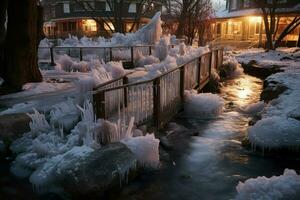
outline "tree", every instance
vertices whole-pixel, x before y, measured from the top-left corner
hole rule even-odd
[[[265,26],[266,40],[267,38],[266,45],[266,49],[269,50],[276,49],[284,38],[290,33],[295,30],[300,23],[300,16],[293,17],[291,21],[277,37],[278,31],[278,27],[281,17],[280,19],[279,10],[281,3],[282,5],[282,0],[254,0],[255,3],[257,7],[261,9],[262,13],[263,21]]]
[[[197,32],[201,40],[204,33],[208,30],[206,25],[208,20],[209,20],[212,12],[212,4],[210,0],[166,0],[164,3],[166,10],[165,15],[169,16],[176,20],[178,24],[177,29],[175,33],[178,38],[187,37],[187,43],[192,45],[193,40],[196,36]],[[175,23],[172,20],[171,23]]]
[[[0,39],[0,75],[4,80],[5,87],[15,90],[20,90],[25,83],[30,82],[37,82],[42,81],[42,77],[38,67],[37,52],[39,41],[41,38],[42,23],[41,19],[42,13],[42,9],[39,4],[39,0],[1,0],[0,3]]]
[[[108,6],[110,11],[109,14],[105,12],[104,11],[104,16],[98,17],[93,17],[93,18],[99,26],[100,28],[103,24],[110,29],[108,31],[104,29],[109,36],[109,32],[115,33],[113,32],[125,33],[126,31],[125,25],[125,21],[127,17],[127,13],[124,12],[125,8],[127,8],[131,3],[135,3],[136,7],[136,12],[130,14],[134,15],[134,20],[130,28],[129,27],[129,32],[133,32],[132,31],[139,28],[139,23],[141,18],[147,14],[149,12],[153,10],[155,5],[160,4],[159,1],[151,0],[106,0],[105,2]],[[87,11],[96,11],[94,6],[92,6],[91,2],[86,0],[72,0],[73,2],[77,4],[82,8]]]

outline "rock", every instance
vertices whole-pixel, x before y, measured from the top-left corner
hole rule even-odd
[[[242,63],[242,67],[243,67],[245,73],[259,78],[264,79],[271,75],[276,73],[283,72],[282,68],[281,70],[280,67],[281,66],[272,65],[274,66],[263,67],[259,66],[256,62],[257,61],[250,61],[248,64]]]
[[[25,114],[7,114],[9,115],[4,115],[0,116],[0,139],[1,143],[0,158],[2,158],[8,155],[10,153],[9,152],[8,148],[11,143],[11,142],[20,137],[25,133],[30,131],[29,122],[32,120]]]
[[[120,188],[120,180],[127,178],[124,177],[129,170],[133,170],[136,166],[137,160],[133,154],[124,144],[120,143],[113,143],[91,153],[86,157],[82,160],[69,163],[64,169],[60,170],[60,174],[56,174],[57,178],[59,181],[59,185],[63,187],[66,192],[73,196],[91,197],[95,197],[95,195],[101,195],[106,191],[110,189],[115,187]],[[135,173],[130,173],[130,177],[131,179]]]
[[[268,102],[279,97],[279,96],[289,88],[280,83],[274,82],[275,81],[268,82],[268,80],[267,80],[265,81],[264,82],[264,89],[261,94],[261,98],[260,99],[266,102]]]

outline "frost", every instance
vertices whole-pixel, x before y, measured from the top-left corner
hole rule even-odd
[[[299,198],[300,194],[300,176],[293,170],[285,169],[283,175],[279,176],[274,176],[269,178],[265,177],[258,177],[254,179],[252,178],[245,181],[244,183],[240,182],[236,188],[238,193],[235,199],[238,200],[247,200],[266,199],[279,200],[286,199],[295,200]]]
[[[223,112],[224,102],[222,98],[217,95],[209,93],[205,93],[197,94],[197,92],[192,90],[193,91],[185,91],[185,96],[184,101],[185,99],[184,107],[184,111],[187,115],[191,115],[196,116],[200,118],[210,118],[215,117],[219,115]]]
[[[31,119],[31,121],[29,125],[32,133],[36,135],[38,135],[40,133],[50,132],[52,129],[48,122],[47,121],[44,114],[39,113],[35,108],[33,114],[28,114],[28,115]]]

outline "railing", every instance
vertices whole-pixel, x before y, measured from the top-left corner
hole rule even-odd
[[[184,97],[184,90],[197,89],[201,90],[209,80],[212,67],[219,68],[223,59],[223,49],[215,49],[210,52],[205,54],[171,70],[153,79],[145,81],[128,84],[125,82],[115,87],[99,88],[93,92],[93,101],[95,113],[97,118],[101,118],[116,122],[125,130],[127,125],[133,116],[135,119],[135,123],[139,125],[150,122],[153,122],[156,127],[160,128],[170,120],[182,108],[182,104]]]
[[[113,61],[122,61],[126,67],[132,67],[135,61],[139,51],[144,56],[150,55],[154,52],[155,46],[153,45],[139,45],[137,46],[122,46],[100,47],[63,47],[59,46],[53,47],[39,47],[38,52],[39,50],[39,62],[47,62],[51,64],[51,65],[55,65],[55,63],[58,59],[60,55],[64,55],[65,54],[71,57],[75,60],[79,61],[83,61],[88,60],[91,58],[98,59],[102,60],[106,62]],[[173,48],[173,45],[170,45],[169,48]]]

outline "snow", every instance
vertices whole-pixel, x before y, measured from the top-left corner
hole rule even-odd
[[[262,49],[258,49],[254,48],[245,50],[233,51],[231,55],[235,55],[238,61],[247,64],[251,61],[256,63],[260,67],[267,68],[275,66],[279,67],[284,71],[272,75],[267,78],[268,86],[271,90],[275,90],[279,86],[283,86],[288,89],[278,96],[278,98],[274,99],[265,105],[261,102],[256,105],[250,106],[250,110],[254,109],[260,112],[262,119],[253,126],[248,129],[248,138],[253,147],[259,147],[262,149],[286,149],[294,151],[299,151],[300,139],[300,124],[299,120],[300,114],[299,108],[300,102],[300,67],[298,53],[300,49],[296,47],[294,48],[279,48],[275,51],[270,51],[266,52]]]
[[[208,118],[212,118],[216,117],[222,113],[223,111],[224,104],[224,100],[222,98],[215,94],[207,93],[203,93],[197,94],[197,92],[192,90],[190,91],[185,91],[185,95],[184,100],[185,100],[184,107],[184,111],[187,115],[191,115],[196,116],[199,118],[204,118],[204,119]]]
[[[224,59],[223,62],[222,69],[225,73],[226,77],[233,77],[238,76],[243,74],[243,69],[241,65],[235,57],[229,55],[225,55],[223,59]]]
[[[159,140],[155,138],[154,134],[148,134],[144,136],[133,137],[121,140],[122,144],[123,143],[134,153],[138,160],[140,164],[144,166],[156,168],[159,167]]]
[[[240,182],[236,188],[238,194],[235,199],[238,200],[249,200],[266,199],[279,200],[286,199],[295,200],[299,198],[300,194],[300,176],[293,170],[289,169],[285,169],[283,175],[277,176],[273,176],[269,178],[262,176],[263,177],[252,178],[245,181],[244,183]]]
[[[286,71],[290,71],[298,69],[300,66],[299,62],[300,60],[299,54],[300,52],[300,48],[296,47],[297,48],[288,48],[280,47],[282,48],[277,48],[275,51],[271,50],[267,52],[264,49],[260,48],[254,48],[236,51],[230,52],[237,58],[238,62],[247,64],[251,61],[255,60],[258,66],[266,68],[270,67],[277,66],[285,70]]]

